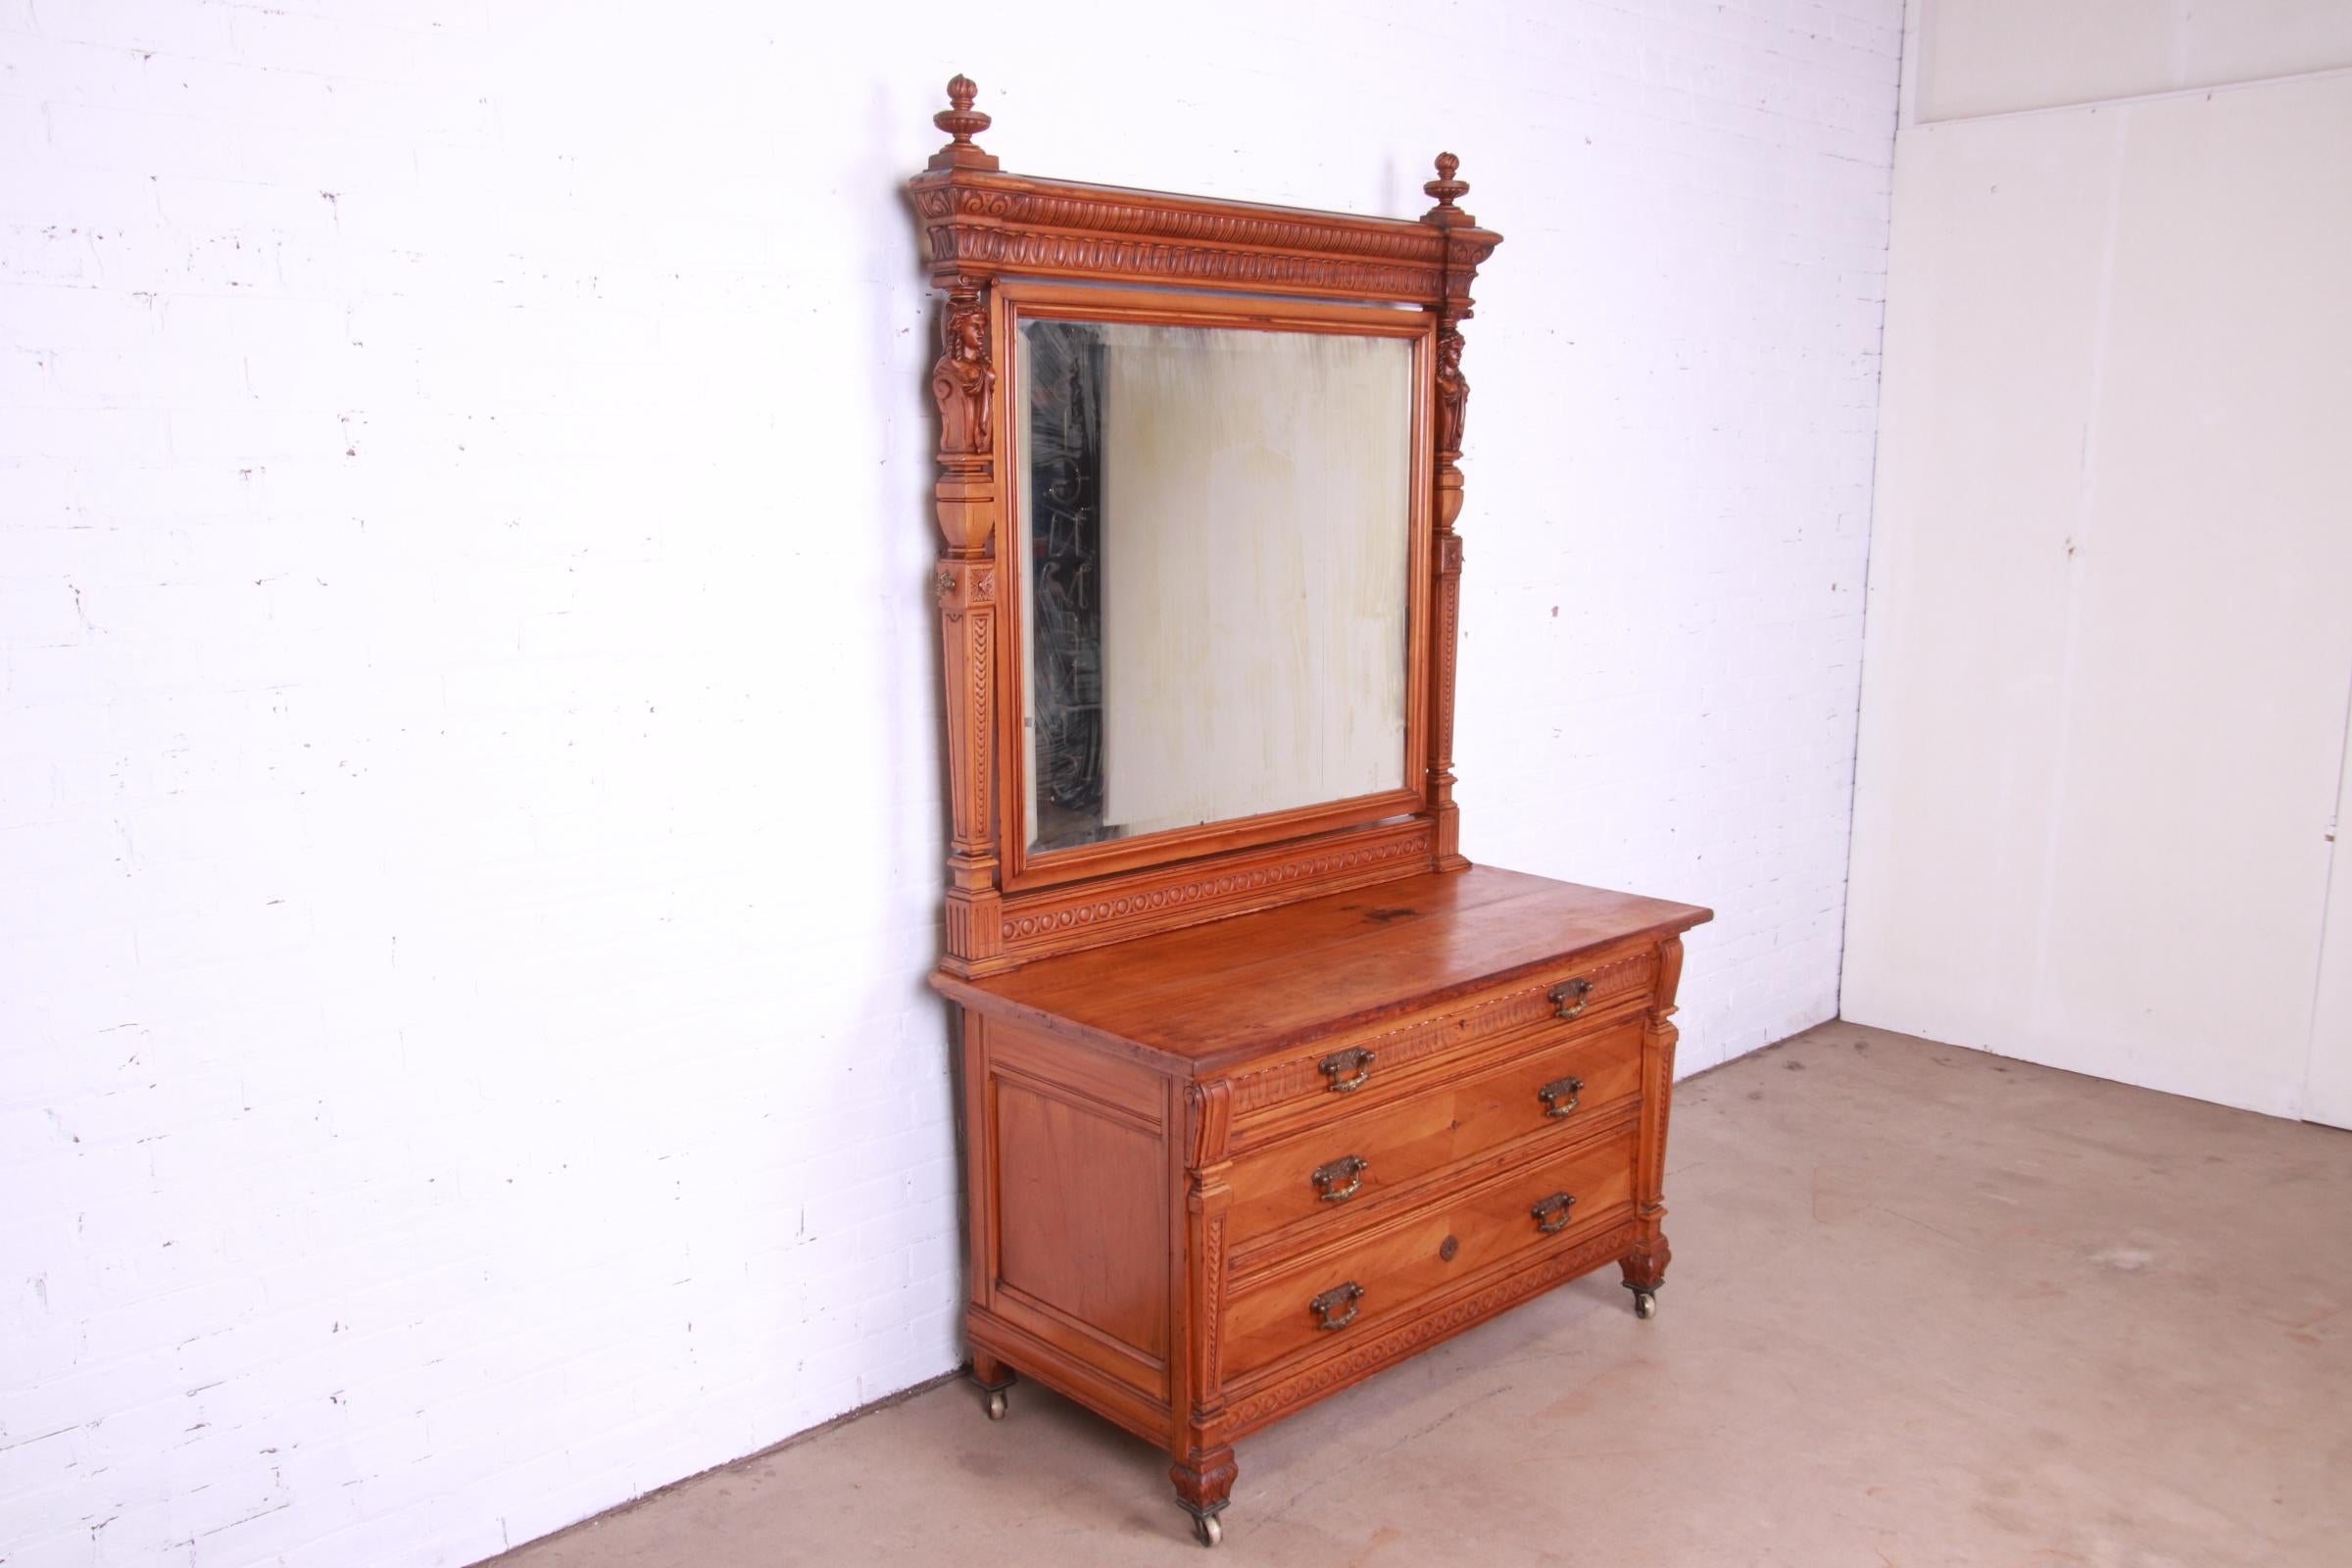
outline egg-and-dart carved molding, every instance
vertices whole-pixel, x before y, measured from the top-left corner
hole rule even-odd
[[[1425,830],[1374,843],[1148,887],[1108,897],[1077,897],[1034,912],[1006,913],[1004,928],[1007,945],[1017,945],[1102,921],[1245,896],[1270,888],[1429,855],[1429,837]]]
[[[940,225],[929,230],[933,253],[938,264],[1027,271],[1120,275],[1263,287],[1282,287],[1417,300],[1436,300],[1441,294],[1445,274],[1441,266],[1413,266],[1326,255],[1165,243],[1043,232]]]

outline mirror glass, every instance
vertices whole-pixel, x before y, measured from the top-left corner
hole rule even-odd
[[[1407,783],[1405,749],[1413,342],[1401,337],[1025,318],[1017,334],[1015,441],[1022,509],[1016,533],[1025,603],[1027,845],[1040,853],[1382,793]]]

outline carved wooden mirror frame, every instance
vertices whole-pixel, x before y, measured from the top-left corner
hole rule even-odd
[[[1454,204],[1468,189],[1450,153],[1438,157],[1433,208],[1416,222],[1009,175],[971,139],[992,122],[973,107],[976,85],[958,75],[935,123],[953,138],[908,184],[926,238],[933,283],[946,297],[932,389],[941,414],[935,511],[946,544],[936,574],[946,679],[951,808],[946,971],[968,977],[1004,972],[1035,958],[1422,872],[1460,869],[1451,757],[1462,486],[1458,464],[1467,397],[1459,324],[1471,317],[1475,271],[1502,239]],[[1407,758],[1423,764],[1401,790],[1032,857],[1006,824],[1023,808],[1020,637],[999,633],[1021,610],[1009,529],[1018,514],[1012,448],[1016,391],[997,357],[1024,308],[1050,307],[1057,317],[1082,309],[1145,320],[1399,335],[1415,339],[1412,559],[1407,624]]]
[[[1431,541],[1429,356],[1435,351],[1433,317],[1377,305],[1129,289],[1001,278],[991,289],[993,342],[1011,344],[1028,319],[1212,327],[1396,339],[1410,345],[1414,358],[1405,631],[1404,748],[1397,756],[1396,784],[1386,790],[1039,853],[1027,846],[1025,832],[1002,830],[1018,819],[1031,785],[1019,697],[1030,689],[1022,637],[1010,634],[1026,612],[1024,572],[1015,568],[999,576],[997,610],[1007,625],[1002,657],[1005,674],[997,740],[1003,764],[1000,886],[1008,894],[1410,815],[1425,802],[1418,765],[1406,770],[1406,760],[1426,758],[1427,681],[1415,676],[1428,667],[1425,649],[1431,584],[1428,571],[1410,569],[1428,561]],[[1001,510],[1008,530],[1019,529],[1027,478],[1016,460],[1003,467]],[[997,380],[1004,440],[1011,442],[1026,391],[1016,374]],[[1013,560],[1010,532],[999,545]]]

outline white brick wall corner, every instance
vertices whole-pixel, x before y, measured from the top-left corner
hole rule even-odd
[[[5,1564],[463,1565],[946,1369],[957,1358],[956,1174],[942,1014],[919,983],[935,952],[941,845],[927,514],[929,310],[899,183],[931,149],[939,81],[971,71],[1008,168],[1369,211],[1416,213],[1430,154],[1460,152],[1476,211],[1506,232],[1474,321],[1460,789],[1471,855],[1713,904],[1686,980],[1686,1065],[1705,1065],[1834,1011],[1894,77],[1896,0],[1619,6],[1581,0],[1440,8],[1441,74],[1426,4],[1215,5],[1180,36],[1122,37],[1098,6],[1027,19],[1017,48],[952,49],[959,12],[914,4],[843,19],[710,2],[636,9],[454,0],[0,0],[0,1481]]]

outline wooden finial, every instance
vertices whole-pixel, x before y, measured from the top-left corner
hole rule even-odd
[[[1440,178],[1424,183],[1425,193],[1436,199],[1438,205],[1425,214],[1422,220],[1444,226],[1474,223],[1475,219],[1454,205],[1456,198],[1467,195],[1469,184],[1454,177],[1459,166],[1459,159],[1449,152],[1443,152],[1434,160]]]
[[[991,116],[973,109],[978,87],[968,76],[958,74],[946,86],[953,108],[935,113],[934,124],[951,135],[953,140],[930,159],[928,167],[935,170],[951,168],[998,169],[998,161],[974,144],[971,138],[991,125]]]

